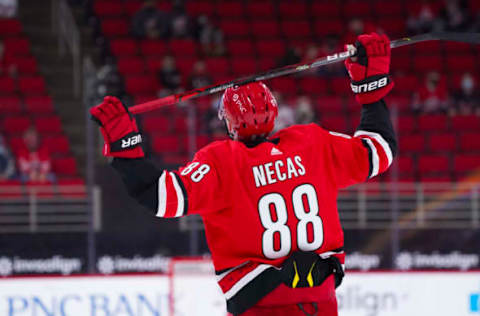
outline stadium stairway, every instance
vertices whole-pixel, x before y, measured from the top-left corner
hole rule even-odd
[[[85,163],[85,125],[82,98],[74,96],[73,85],[73,67],[71,55],[66,54],[60,58],[58,48],[58,40],[56,34],[52,32],[52,11],[50,1],[44,5],[39,5],[38,0],[19,0],[19,17],[24,27],[24,31],[30,40],[32,53],[37,58],[40,72],[42,73],[46,81],[49,92],[52,97],[66,134],[70,140],[71,148],[76,159],[79,171],[83,176]],[[91,40],[92,36],[88,27],[80,27],[82,47],[82,56],[88,55],[96,56],[100,53],[94,46]],[[73,9],[72,12],[77,21],[82,17],[83,10]]]

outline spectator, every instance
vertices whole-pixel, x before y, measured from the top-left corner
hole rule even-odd
[[[288,47],[285,53],[278,61],[277,66],[280,67],[299,63],[302,59],[302,52],[300,48],[298,47]]]
[[[295,109],[295,123],[298,124],[308,124],[313,122],[316,120],[315,115],[310,98],[306,96],[301,96],[297,99],[297,103]]]
[[[284,102],[283,96],[279,93],[277,92],[273,92],[273,93],[278,104],[278,115],[275,124],[275,132],[282,129],[295,124],[295,113],[292,107]]]
[[[220,138],[225,136],[225,133],[226,129],[224,121],[219,120],[218,113],[218,107],[220,103],[220,98],[214,98],[211,103],[211,107],[207,110],[206,115],[207,127],[207,131],[210,136],[215,138],[218,137]]]
[[[97,71],[96,85],[97,93],[97,99],[102,100],[105,95],[115,96],[121,99],[124,95],[125,91],[123,83],[122,78],[118,72],[117,67],[115,62],[110,60]]]
[[[168,55],[163,58],[162,66],[158,73],[158,77],[160,82],[162,86],[162,90],[159,92],[159,96],[164,96],[170,94],[179,92],[181,81],[181,75],[177,68],[175,60],[173,56]]]
[[[158,39],[164,39],[169,38],[170,34],[170,16],[166,13],[159,10],[156,6],[156,0],[144,0],[144,3],[141,9],[137,12],[135,14],[132,21],[132,31],[133,35],[139,38]]]
[[[427,74],[425,80],[424,85],[415,93],[412,105],[414,111],[418,113],[436,113],[445,112],[447,108],[448,104],[448,93],[445,84],[441,80],[441,75],[437,72],[431,72]]]
[[[14,176],[15,172],[15,163],[14,159],[5,142],[3,138],[3,137],[0,136],[0,182],[10,179]]]
[[[193,67],[193,70],[189,77],[188,82],[189,89],[195,89],[203,87],[212,84],[213,81],[210,75],[207,70],[205,62],[200,60],[195,63]]]
[[[201,15],[196,22],[196,27],[194,28],[197,32],[196,37],[202,46],[203,51],[205,55],[210,56],[221,56],[225,55],[226,49],[224,43],[224,39],[222,30],[212,24],[208,17],[205,15]]]
[[[0,0],[0,17],[5,18],[10,18],[15,16],[16,14],[18,3],[17,5],[17,0]]]
[[[469,115],[473,114],[480,115],[480,94],[477,87],[476,90],[476,83],[473,77],[470,73],[465,73],[462,78],[461,82],[461,86],[459,90],[454,95],[454,107],[451,108],[450,113],[452,115]]]
[[[367,22],[364,21],[359,18],[353,18],[350,22],[349,21],[347,33],[345,37],[343,42],[349,44],[353,44],[358,36],[362,34],[368,33],[375,32],[377,31],[376,27],[371,23]]]
[[[468,7],[468,3],[466,1],[456,0],[445,0],[445,7],[440,11],[439,22],[439,26],[441,30],[452,31],[467,31],[471,23],[471,17],[469,13]]]
[[[436,15],[431,2],[427,0],[422,0],[418,11],[413,13],[407,20],[407,29],[411,32],[415,34],[433,31],[434,24],[436,17]]]
[[[171,14],[171,23],[172,37],[177,38],[190,38],[192,35],[192,30],[191,32],[192,27],[190,18],[187,14],[183,2],[180,0],[175,0],[173,6]]]
[[[24,147],[18,151],[18,163],[21,180],[25,182],[53,182],[54,178],[53,174],[51,172],[51,159],[47,148],[41,144],[40,137],[35,128],[31,127],[25,131],[23,139],[24,143]]]
[[[328,34],[324,39],[319,49],[319,55],[326,56],[334,54],[339,52],[343,48],[340,44],[339,36],[335,34]],[[343,63],[336,63],[318,68],[317,73],[320,76],[331,77],[338,76],[342,76],[346,75],[346,71]]]

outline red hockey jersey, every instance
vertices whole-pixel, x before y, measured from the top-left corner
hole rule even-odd
[[[233,300],[242,289],[259,279],[261,275],[274,267],[279,267],[289,254],[297,250],[313,251],[324,257],[337,254],[343,264],[343,234],[337,208],[337,193],[339,189],[368,179],[386,170],[392,162],[393,157],[391,147],[379,133],[357,130],[354,137],[334,132],[329,132],[314,124],[289,127],[270,137],[271,142],[265,142],[251,148],[240,142],[229,140],[212,143],[198,152],[192,162],[174,172],[164,171],[158,181],[158,204],[157,217],[176,217],[191,214],[199,214],[203,219],[208,243],[217,274],[218,281],[228,301]]]

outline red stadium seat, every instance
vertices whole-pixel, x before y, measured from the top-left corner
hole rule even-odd
[[[266,57],[262,57],[258,59],[258,64],[260,71],[264,71],[272,69],[272,68],[276,67],[276,61],[272,58]]]
[[[325,129],[332,131],[342,132],[342,133],[348,130],[349,126],[345,117],[343,116],[331,116],[327,117],[322,117],[320,120],[320,125]]]
[[[341,5],[340,7],[337,3],[330,1],[313,1],[311,4],[310,11],[311,15],[317,18],[324,19],[335,19],[340,16],[341,10]]]
[[[225,17],[230,18],[228,17],[237,18],[241,18],[244,16],[245,12],[245,7],[242,1],[222,1],[217,3],[216,8],[217,6],[217,15],[223,17],[221,18]]]
[[[386,101],[390,109],[395,108],[396,108],[399,113],[406,113],[411,114],[411,97],[409,96],[399,96],[391,95],[393,96],[388,96],[386,97]]]
[[[36,74],[37,72],[37,63],[35,58],[30,56],[20,56],[13,59],[12,62],[16,67],[16,68],[20,74]]]
[[[155,57],[151,57],[147,59],[145,59],[146,70],[151,74],[152,74],[156,75],[158,72],[162,67],[162,59]],[[178,59],[176,62],[178,69]],[[179,67],[179,70],[182,74],[182,71]]]
[[[21,112],[22,110],[22,106],[21,99],[16,96],[11,95],[13,96],[0,96],[0,115],[8,115],[17,114]]]
[[[397,129],[399,133],[404,134],[409,134],[416,130],[417,128],[417,123],[414,117],[410,115],[406,116],[399,116],[397,120]]]
[[[113,19],[107,19],[102,21],[101,24],[102,33],[107,37],[120,37],[127,36],[129,32],[129,26],[126,21],[122,18],[117,18]]]
[[[8,134],[18,133],[16,134],[22,133],[28,128],[31,126],[31,122],[30,118],[22,116],[14,116],[10,117],[6,117],[3,121],[1,127],[3,129],[4,133],[10,133]]]
[[[251,40],[230,40],[232,41],[228,41],[227,46],[229,54],[234,57],[250,55],[251,56],[253,56],[255,52],[255,49]]]
[[[314,24],[314,30],[317,36],[323,36],[331,34],[339,34],[344,28],[345,27],[341,21],[337,20],[316,20]]]
[[[446,41],[448,42],[443,43],[445,48],[446,53],[451,56],[451,55],[455,54],[460,55],[468,55],[472,53],[472,45],[470,44],[454,42],[450,42]]]
[[[178,58],[177,56],[176,63],[177,67],[181,73],[182,75],[186,76],[190,74],[192,70],[195,60],[192,58],[188,56],[179,56]]]
[[[62,135],[54,135],[56,136],[52,136],[44,137],[42,140],[43,144],[47,147],[49,152],[53,154],[60,155],[68,155],[70,151],[69,142],[66,136]]]
[[[220,23],[220,27],[225,34],[227,34],[227,37],[247,37],[249,34],[249,28],[250,30],[248,23],[244,20],[224,20]]]
[[[391,71],[394,72],[404,72],[409,73],[412,68],[412,58],[409,56],[392,56],[391,63]]]
[[[132,16],[142,7],[143,3],[143,1],[139,0],[131,0],[129,1],[125,1],[124,4],[124,8],[125,12],[128,16]]]
[[[335,113],[338,113],[344,110],[344,101],[342,97],[338,96],[322,96],[317,99],[317,107],[319,111],[319,113],[323,113],[327,111]]]
[[[378,1],[377,0],[374,4],[374,9],[377,14],[377,16],[396,16],[401,15],[403,14],[405,10],[405,6],[400,2]]]
[[[418,87],[418,80],[416,76],[413,76],[410,75],[406,76],[399,76],[395,77],[394,82],[395,80],[395,87],[394,91],[398,94],[404,94],[411,95],[412,91],[416,91]]]
[[[205,1],[199,0],[201,1],[195,0],[197,1],[187,1],[186,4],[186,11],[190,14],[196,16],[201,15],[205,15],[212,16],[215,11],[215,4],[210,1]]]
[[[66,176],[70,176],[68,177],[76,176],[77,174],[77,167],[75,159],[72,157],[68,157],[64,158],[58,158],[53,160],[53,168],[52,168],[56,175],[61,176],[59,177]]]
[[[288,38],[305,38],[310,36],[311,34],[311,29],[310,24],[306,21],[284,21],[286,22],[282,22],[281,26],[283,34]]]
[[[29,39],[13,37],[15,38],[6,38],[4,39],[5,49],[6,53],[17,56],[24,55],[29,55],[30,53],[30,44],[28,40]]]
[[[178,136],[170,136],[160,135],[156,137],[155,137],[152,144],[152,148],[155,153],[161,154],[171,152],[180,152],[181,148],[181,144]]]
[[[35,119],[35,126],[39,133],[59,134],[62,133],[62,127],[60,119],[58,116],[48,116],[46,117],[40,117]]]
[[[444,66],[444,62],[442,57],[440,56],[416,56],[414,59],[414,69],[419,72],[436,71],[442,71]]]
[[[196,55],[197,51],[196,43],[191,40],[174,40],[170,42],[170,48],[172,52],[175,56],[181,55],[186,56],[192,56]]]
[[[147,40],[143,40],[140,44],[141,51],[143,55],[147,56],[154,55],[158,55],[162,56],[168,53],[168,46],[162,41]]]
[[[29,97],[25,97],[24,102],[28,113],[48,114],[53,113],[54,109],[53,110],[53,105],[52,98],[49,96],[27,96]]]
[[[125,79],[126,89],[128,93],[133,94],[140,94],[155,93],[157,89],[157,85],[155,77],[147,75],[141,76],[130,76]]]
[[[110,43],[110,48],[113,55],[117,56],[121,56],[136,55],[138,51],[138,45],[135,40],[129,39],[112,39]]]
[[[25,144],[23,139],[23,135],[19,134],[18,136],[11,137],[8,139],[8,143],[10,147],[12,154],[13,152],[16,156],[20,151],[25,149]]]
[[[404,34],[405,30],[405,18],[401,17],[384,16],[377,21],[376,21],[375,25],[379,27],[381,29],[391,38],[395,36],[400,36]]]
[[[343,78],[334,78],[330,80],[332,92],[335,94],[344,95],[352,93],[349,81],[342,77]]]
[[[275,11],[275,10],[271,2],[253,1],[249,1],[247,5],[247,14],[251,16],[251,17],[260,18],[271,18]]]
[[[132,56],[130,57],[126,57],[118,58],[117,63],[118,70],[121,74],[126,75],[137,75],[141,74],[145,72],[145,67],[144,60],[141,58]]]
[[[461,173],[462,172],[472,171],[480,167],[480,155],[466,154],[464,155],[456,155],[454,159],[454,170]]]
[[[105,17],[120,16],[124,14],[124,9],[123,2],[119,1],[110,0],[106,0],[98,1],[98,0],[94,2],[94,6],[93,7],[95,14],[101,18]]]
[[[243,75],[252,74],[256,72],[257,72],[257,64],[255,59],[249,58],[235,58],[231,60],[231,62],[232,70],[233,74],[239,75]]]
[[[418,165],[419,169],[419,173],[446,173],[449,169],[449,161],[448,156],[444,155],[420,155]]]
[[[143,130],[147,133],[166,133],[170,131],[170,118],[166,116],[145,116],[142,123]]]
[[[460,56],[462,57],[456,56],[448,56],[447,59],[447,66],[449,71],[456,72],[463,72],[470,71],[475,72],[476,68],[476,63],[475,58],[474,56],[470,54],[471,55]]]
[[[402,152],[415,152],[422,151],[424,147],[425,143],[423,135],[406,135],[400,137],[399,146],[399,151]]]
[[[223,74],[227,74],[229,71],[229,63],[227,59],[225,58],[220,57],[216,58],[210,58],[206,60],[206,64],[208,69],[210,73]]]
[[[44,78],[40,76],[30,76],[26,77],[20,77],[18,81],[19,88],[20,92],[24,94],[25,95],[42,95],[46,94],[46,86]]]
[[[176,116],[173,122],[174,132],[180,134],[184,133],[183,134],[187,133],[187,118],[183,116]]]
[[[266,20],[261,19],[263,20],[256,20],[251,23],[251,35],[257,38],[275,38],[279,36],[280,32],[279,23],[275,20]]]
[[[343,12],[345,17],[349,18],[358,17],[365,17],[371,14],[372,9],[370,1],[355,1],[351,0],[351,1],[344,2],[343,7],[342,5]]]
[[[303,92],[307,94],[313,95],[324,94],[327,92],[327,82],[325,79],[316,77],[305,77],[300,81],[300,85]]]
[[[291,94],[292,95],[297,93],[297,85],[296,80],[290,77],[281,77],[279,78],[272,79],[269,83],[269,87],[270,86],[272,90],[275,90],[285,95]]]
[[[0,19],[0,36],[17,36],[21,34],[22,32],[22,26],[19,20],[15,19]]]
[[[437,41],[428,41],[426,42],[421,42],[416,45],[412,46],[412,50],[413,49],[415,54],[428,55],[437,55],[443,51],[443,45],[444,43]]]
[[[478,131],[475,133],[466,133],[461,135],[460,138],[460,149],[465,152],[467,153],[474,152],[480,152],[480,132]],[[479,129],[480,131],[480,126]]]
[[[398,169],[399,173],[404,173],[412,175],[415,171],[415,164],[413,158],[409,156],[404,155],[400,155],[395,159],[393,163],[395,163],[398,165]]]
[[[480,118],[474,115],[470,115],[472,116],[456,116],[451,119],[451,122],[452,128],[455,132],[462,131],[478,131],[480,124]]]
[[[457,141],[455,136],[450,133],[445,133],[445,132],[441,134],[437,133],[430,135],[429,140],[429,148],[431,151],[438,152],[455,152],[457,145]]]
[[[418,125],[421,132],[422,131],[433,131],[444,130],[446,129],[447,121],[447,117],[444,115],[424,115],[419,117]]]
[[[16,89],[16,85],[14,79],[9,77],[0,77],[0,93],[3,94],[12,94],[14,93]]]
[[[307,7],[305,2],[303,1],[299,1],[293,2],[287,1],[281,2],[280,0],[278,7],[278,12],[281,18],[286,19],[286,18],[291,19],[305,19],[307,16]]]

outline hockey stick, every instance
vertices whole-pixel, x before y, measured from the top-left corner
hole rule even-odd
[[[244,85],[252,82],[261,81],[299,72],[342,61],[354,55],[355,50],[350,50],[320,58],[308,63],[291,65],[267,71],[228,82],[216,84],[193,90],[165,97],[134,106],[129,109],[134,115],[154,110],[162,107],[202,96],[209,95],[216,93],[237,85]],[[480,33],[461,33],[439,32],[437,33],[428,33],[391,41],[391,48],[395,48],[427,41],[431,41],[436,40],[460,42],[474,44],[480,44]]]

